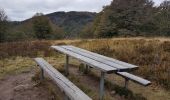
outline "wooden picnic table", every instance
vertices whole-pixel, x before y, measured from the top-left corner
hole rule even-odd
[[[60,52],[66,55],[66,61],[65,68],[66,74],[67,76],[69,72],[68,71],[69,56],[77,59],[91,67],[92,67],[101,71],[100,84],[100,100],[103,100],[104,92],[104,84],[105,74],[108,74],[120,72],[124,71],[123,72],[136,69],[139,67],[125,62],[124,62],[111,58],[95,53],[89,51],[76,47],[68,45],[63,45],[61,46],[51,46],[51,48],[55,49],[55,50]],[[124,72],[123,75],[125,74]]]

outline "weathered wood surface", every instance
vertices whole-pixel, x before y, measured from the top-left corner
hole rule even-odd
[[[114,72],[119,75],[125,78],[125,87],[129,86],[128,85],[128,81],[131,80],[138,83],[143,85],[145,86],[150,84],[151,82],[142,78],[139,77],[123,71],[126,71],[138,68],[138,66],[134,65],[124,62],[111,58],[95,53],[79,48],[78,47],[70,46],[62,45],[64,46],[50,46],[57,51],[61,52],[72,57],[76,58],[81,61],[82,61],[86,64],[95,68],[99,69],[101,72],[102,73],[100,79],[100,100],[103,100],[104,90],[104,74],[106,73],[110,73]]]
[[[151,84],[151,82],[142,78],[126,72],[117,72],[117,74],[125,78],[127,78],[142,85],[146,86]]]
[[[75,53],[77,53],[84,56],[92,59],[105,64],[115,68],[120,71],[125,71],[129,69],[130,70],[134,69],[132,68],[137,68],[137,66],[133,65],[123,62],[117,60],[107,57],[100,55],[96,53],[95,53],[82,49],[72,46],[62,46],[62,47]]]
[[[49,74],[49,75],[53,80],[60,88],[69,98],[71,100],[93,100],[89,97],[82,91],[77,87],[70,81],[58,71],[54,68],[48,63],[43,59],[41,58],[36,58],[34,59],[36,62],[45,72]]]
[[[87,57],[79,54],[66,49],[60,46],[52,46],[52,48],[67,55],[68,55],[77,59],[84,62],[85,63],[90,66],[100,70],[101,71],[108,73],[113,73],[111,72],[117,71],[117,68],[112,67],[101,62],[95,60]]]

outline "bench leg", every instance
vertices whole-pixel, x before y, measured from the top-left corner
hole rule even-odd
[[[103,100],[104,96],[104,83],[105,73],[103,72],[101,72],[100,85],[100,96],[99,100]]]
[[[129,79],[127,78],[125,78],[125,86],[126,90],[128,87]]]
[[[69,98],[65,93],[64,96],[64,100],[71,100]]]
[[[69,63],[69,57],[70,56],[66,55],[65,60],[66,61],[65,64],[65,75],[68,76],[69,75],[69,71],[68,67]]]
[[[41,68],[40,76],[40,80],[43,80],[44,78],[44,71],[41,67],[40,70]]]
[[[64,97],[64,100],[70,100],[68,96],[66,94]]]

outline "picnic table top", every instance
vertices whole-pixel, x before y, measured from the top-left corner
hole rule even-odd
[[[61,52],[65,54],[75,58],[81,61],[82,61],[90,66],[94,67],[104,72],[110,73],[115,72],[122,71],[126,71],[138,68],[138,66],[134,65],[124,62],[108,57],[92,52],[89,51],[84,49],[79,48],[74,46],[68,45],[63,45],[59,46],[50,46],[57,51]]]

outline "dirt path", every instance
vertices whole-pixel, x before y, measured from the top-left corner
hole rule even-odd
[[[31,79],[34,74],[32,73],[23,73],[18,75],[12,76],[7,76],[0,80],[0,100],[49,100],[50,98],[50,94],[46,91],[44,91],[44,87],[38,86],[40,87],[36,87],[36,83],[31,80]]]
[[[63,99],[63,95],[58,88],[54,86],[54,84],[50,81],[48,81],[48,85],[41,85],[37,87],[37,83],[33,81],[32,82],[32,78],[35,74],[35,71],[30,71],[32,72],[23,73],[16,75],[6,76],[2,79],[0,81],[0,100],[61,100]],[[71,74],[69,78],[79,87],[82,88],[84,88],[85,91],[84,92],[88,93],[89,96],[95,100],[98,100],[99,82],[91,78],[87,75],[80,75],[82,74],[78,72],[78,68],[72,67],[70,67],[70,74]],[[115,97],[110,96],[110,91],[106,90],[106,95],[107,95],[110,97],[105,99],[109,100],[113,100],[111,99],[118,100],[122,100],[119,96],[115,96]],[[55,98],[47,88],[48,86],[49,88],[49,84],[52,84],[52,88],[55,88],[55,96],[57,93],[57,96]],[[76,82],[77,81],[79,82]]]

